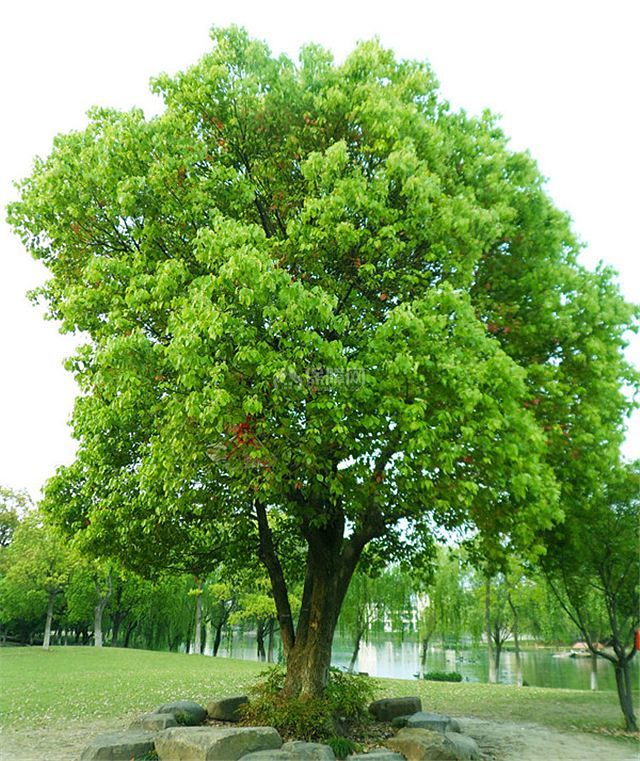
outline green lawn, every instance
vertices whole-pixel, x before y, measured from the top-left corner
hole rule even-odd
[[[253,662],[170,653],[106,648],[54,647],[48,652],[35,648],[0,648],[0,724],[17,727],[28,722],[30,726],[45,727],[61,721],[119,719],[148,710],[169,699],[190,698],[205,704],[216,696],[243,693],[265,665]],[[613,730],[621,728],[622,720],[615,693],[462,683],[423,682],[379,679],[380,696],[416,694],[421,696],[424,708],[453,715],[538,723],[562,729]]]

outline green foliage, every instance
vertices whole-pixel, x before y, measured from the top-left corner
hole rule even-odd
[[[462,682],[462,675],[458,672],[450,672],[432,671],[424,674],[424,679],[429,681],[450,682]]]
[[[326,690],[323,697],[289,696],[284,693],[285,671],[277,665],[260,673],[260,680],[252,687],[250,703],[242,707],[243,723],[250,725],[273,725],[283,737],[313,741],[326,741],[335,735],[337,726],[342,727],[360,725],[369,721],[368,706],[376,693],[377,683],[366,677],[348,674],[332,668]]]
[[[374,557],[407,562],[426,556],[438,531],[463,530],[473,554],[495,563],[516,550],[533,557],[543,552],[542,533],[561,521],[563,501],[573,499],[622,440],[624,416],[633,404],[620,387],[637,385],[637,376],[624,359],[625,333],[636,324],[637,310],[623,301],[610,270],[582,268],[568,217],[554,208],[531,156],[513,151],[490,112],[476,118],[450,109],[428,64],[398,59],[376,41],[360,43],[341,65],[317,45],[304,47],[297,62],[272,55],[267,46],[236,27],[212,30],[213,48],[185,73],[158,76],[152,87],[164,99],[165,111],[148,121],[140,110],[93,109],[85,129],[56,137],[51,155],[37,160],[8,216],[28,250],[48,268],[51,278],[36,294],[65,331],[81,333],[87,340],[68,364],[81,389],[72,418],[78,459],[58,472],[46,489],[45,508],[88,552],[116,557],[141,574],[162,567],[204,576],[223,559],[253,556],[268,538],[286,571],[278,618],[292,621],[287,564],[307,568],[305,611],[316,587],[342,581],[324,600],[339,601],[366,545]],[[322,652],[333,635],[334,611],[313,611],[325,623]],[[311,559],[331,545],[334,570]],[[257,505],[269,505],[268,518],[258,537]]]
[[[349,755],[357,753],[360,748],[359,745],[350,739],[342,736],[332,736],[326,740],[326,744],[330,746],[334,753],[337,759],[345,759]]]

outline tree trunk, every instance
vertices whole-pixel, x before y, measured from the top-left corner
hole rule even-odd
[[[265,630],[265,625],[264,621],[259,621],[257,624],[256,634],[257,644],[257,654],[258,660],[262,661],[266,660],[266,655],[264,638]]]
[[[624,658],[622,662],[618,661],[615,665],[615,673],[618,695],[621,709],[624,715],[626,730],[632,732],[638,732],[638,724],[634,713],[629,662],[628,658]]]
[[[487,641],[489,674],[488,681],[493,684],[497,682],[497,678],[496,665],[494,659],[492,638],[491,625],[490,605],[491,587],[490,577],[487,576],[485,582],[485,632]]]
[[[590,684],[590,690],[594,691],[598,689],[597,668],[598,657],[596,653],[592,651],[591,656],[591,661]]]
[[[137,620],[128,624],[123,645],[124,648],[128,648],[129,646],[131,636],[134,630],[137,626]]]
[[[199,582],[196,578],[197,585],[195,615],[195,628],[194,643],[190,654],[200,654],[201,650],[201,640],[202,618],[202,582]]]
[[[47,611],[42,649],[48,650],[50,646],[51,632],[52,623],[55,599],[57,595],[57,590],[49,591]]]
[[[519,640],[519,623],[518,610],[513,602],[510,592],[508,595],[508,601],[512,611],[513,617],[513,626],[512,630],[513,634],[515,651],[516,677],[516,686],[521,687],[523,686],[523,682],[522,663]]]
[[[109,601],[111,594],[111,580],[112,576],[110,569],[106,581],[106,590],[103,595],[96,578],[94,582],[98,598],[98,601],[94,609],[94,646],[100,649],[103,645],[102,621],[104,611]]]
[[[274,636],[275,622],[273,617],[270,617],[268,624],[268,634],[267,657],[267,661],[272,664],[274,660]]]
[[[291,696],[317,697],[323,694],[328,680],[333,638],[341,606],[358,559],[340,552],[342,541],[342,526],[338,535],[331,523],[325,528],[309,534],[309,550],[302,602],[294,644],[288,654],[284,692]]]
[[[217,656],[220,647],[222,634],[222,630],[225,622],[221,620],[216,624],[215,629],[215,635],[213,645],[213,656]]]
[[[364,627],[360,626],[357,631],[354,643],[354,648],[348,670],[351,674],[354,670],[355,666],[359,653],[361,640],[364,634]]]

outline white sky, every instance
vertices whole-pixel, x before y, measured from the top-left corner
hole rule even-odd
[[[161,71],[175,72],[193,62],[209,47],[208,27],[236,22],[269,43],[273,51],[295,55],[302,42],[319,41],[341,59],[357,41],[377,35],[400,56],[430,60],[445,98],[475,114],[487,106],[503,116],[502,125],[515,148],[529,148],[549,180],[548,189],[559,206],[571,212],[576,232],[588,245],[583,260],[591,264],[601,259],[617,268],[626,298],[640,302],[640,249],[636,227],[639,203],[637,184],[640,173],[638,78],[640,73],[640,4],[637,0],[597,2],[565,0],[445,0],[366,2],[215,1],[85,0],[5,0],[0,7],[0,59],[2,110],[0,121],[0,207],[15,197],[11,181],[29,173],[33,155],[48,153],[55,133],[84,126],[86,109],[95,104],[157,111],[157,104],[148,91],[148,79]],[[44,280],[44,269],[29,257],[3,221],[0,226],[0,484],[29,490],[33,497],[58,465],[72,461],[74,446],[67,425],[75,392],[73,380],[62,366],[63,358],[71,353],[74,339],[59,334],[25,298],[25,292]],[[625,454],[640,458],[640,417],[636,414],[630,427]],[[640,341],[636,336],[628,355],[639,366]]]

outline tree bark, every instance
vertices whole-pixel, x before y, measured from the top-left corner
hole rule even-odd
[[[127,628],[123,645],[124,648],[128,648],[129,646],[131,636],[134,630],[137,626],[137,621],[132,621],[127,627]]]
[[[220,647],[223,627],[224,625],[224,620],[220,620],[215,627],[215,635],[213,645],[213,656],[217,656]]]
[[[50,646],[51,632],[52,623],[55,599],[59,590],[51,590],[49,594],[43,641],[42,649],[48,650]]]
[[[618,660],[615,665],[615,673],[617,690],[621,709],[624,715],[626,730],[632,732],[638,732],[638,723],[634,711],[630,670],[628,658],[623,658],[622,662]]]

